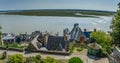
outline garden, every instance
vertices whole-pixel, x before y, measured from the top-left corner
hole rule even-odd
[[[23,55],[19,54],[13,54],[15,55],[11,55],[4,57],[6,58],[2,58],[3,56],[4,55],[0,55],[0,63],[83,63],[83,61],[78,57],[73,57],[67,60],[56,60],[55,58],[51,57],[42,58],[41,55],[37,55],[32,57],[23,57]]]

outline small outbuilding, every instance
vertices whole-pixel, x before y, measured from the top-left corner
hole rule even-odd
[[[101,48],[102,48],[99,44],[95,43],[92,43],[88,44],[88,54],[96,56],[100,56],[101,54]]]

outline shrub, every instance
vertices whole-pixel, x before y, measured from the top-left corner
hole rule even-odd
[[[58,63],[55,59],[51,57],[46,57],[48,58],[44,59],[43,63]]]
[[[112,52],[111,51],[111,37],[109,35],[102,31],[98,31],[96,32],[92,32],[90,35],[91,39],[92,38],[101,46],[104,53],[105,54]]]
[[[73,53],[75,43],[74,42],[70,42],[69,47],[70,53]]]
[[[41,59],[41,55],[36,55],[36,59],[39,60]]]
[[[69,59],[68,62],[69,63],[83,63],[83,61],[78,57],[73,57]]]
[[[9,56],[10,63],[23,63],[24,61],[24,57],[20,54],[17,54]]]
[[[31,57],[27,57],[25,63],[31,63],[32,61]]]
[[[75,50],[79,51],[82,51],[84,49],[80,47]]]
[[[18,47],[18,44],[16,43],[12,43],[14,44],[9,44],[9,47]]]
[[[6,51],[2,53],[2,55],[1,59],[5,59],[7,56],[7,52]]]

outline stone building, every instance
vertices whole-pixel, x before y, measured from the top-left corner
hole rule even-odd
[[[69,37],[69,41],[73,41],[74,40],[80,42],[78,41],[83,42],[86,40],[86,37],[79,26],[79,24],[77,23],[75,23],[73,28],[70,33],[68,29],[65,29],[64,31],[64,35],[69,35],[68,39]]]

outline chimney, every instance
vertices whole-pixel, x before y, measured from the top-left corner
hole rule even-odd
[[[54,35],[59,36],[59,32],[58,32]]]
[[[87,29],[85,27],[84,32],[87,32]]]
[[[27,31],[25,34],[27,35]]]
[[[97,31],[95,27],[94,30],[95,33]]]

